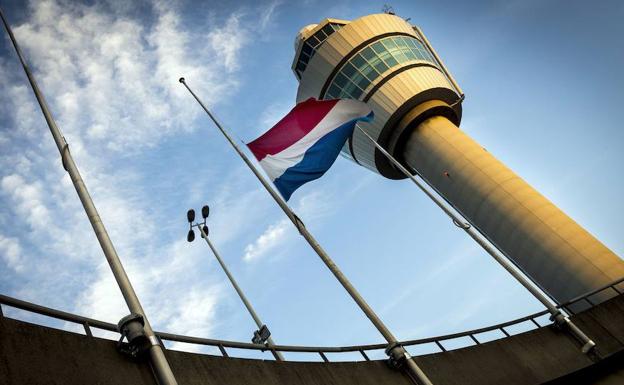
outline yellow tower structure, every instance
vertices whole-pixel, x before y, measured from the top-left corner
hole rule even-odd
[[[361,127],[405,166],[421,176],[493,244],[559,304],[624,276],[624,261],[615,254],[476,142],[458,128],[461,120],[463,93],[420,29],[393,14],[374,14],[351,21],[327,19],[318,24],[304,27],[295,39],[296,53],[292,68],[299,81],[297,103],[312,97],[319,99],[350,98],[365,101],[374,110],[375,120],[371,123],[359,123]],[[343,156],[392,180],[405,178],[374,146],[362,133],[356,130],[343,149]]]

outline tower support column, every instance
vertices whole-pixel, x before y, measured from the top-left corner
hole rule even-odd
[[[433,116],[421,121],[411,132],[400,150],[405,163],[415,170],[476,228],[552,298],[560,303],[624,276],[624,261],[579,225],[445,117]]]

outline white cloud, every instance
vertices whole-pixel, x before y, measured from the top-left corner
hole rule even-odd
[[[225,69],[229,72],[233,72],[239,68],[239,63],[238,56],[242,46],[246,43],[249,38],[245,29],[241,28],[241,15],[237,14],[232,14],[228,19],[225,26],[222,28],[211,31],[208,35],[208,40],[215,51],[222,55],[224,59]]]
[[[260,14],[259,29],[262,31],[266,29],[270,24],[270,23],[275,16],[277,7],[283,3],[279,0],[274,0],[269,4],[265,6],[263,10]]]
[[[205,288],[198,286],[189,288],[187,293],[179,300],[175,311],[176,317],[171,319],[167,329],[175,333],[182,333],[197,336],[203,336],[210,335],[214,325],[214,314],[219,292],[219,288]]]
[[[185,241],[171,242],[172,235],[160,232],[159,225],[143,218],[154,217],[151,192],[145,189],[144,171],[126,160],[140,160],[142,155],[168,138],[195,129],[191,123],[200,111],[177,79],[183,75],[205,101],[212,104],[225,100],[238,90],[237,65],[254,24],[243,20],[242,14],[236,13],[221,23],[185,28],[175,5],[156,2],[152,4],[154,18],[148,22],[132,16],[128,7],[96,2],[88,6],[49,0],[30,4],[29,17],[20,25],[12,25],[16,36],[58,123],[68,140],[72,153],[129,276],[152,323],[162,329],[205,336],[212,331],[215,308],[221,297],[219,283],[206,284],[205,260],[205,250],[190,247]],[[115,322],[128,311],[67,174],[61,167],[60,157],[15,57],[0,60],[0,204],[4,207],[0,216],[0,232],[9,224],[25,229],[19,239],[0,235],[0,252],[7,267],[16,271],[28,270],[28,283],[11,288],[12,294],[28,300]],[[240,213],[252,205],[258,191],[236,200]],[[236,236],[235,226],[226,226],[224,239]]]
[[[287,229],[291,226],[290,220],[286,219],[282,219],[276,223],[272,224],[252,243],[247,245],[245,249],[245,253],[243,259],[248,262],[252,262],[264,256],[277,247],[280,243],[284,242]]]
[[[179,76],[186,76],[192,86],[212,103],[221,100],[237,89],[238,83],[234,76],[223,76],[224,72],[230,74],[238,68],[239,54],[247,41],[248,31],[240,24],[240,16],[234,15],[210,30],[199,30],[192,33],[182,27],[179,15],[171,5],[155,3],[156,20],[151,28],[138,20],[106,13],[101,5],[86,6],[64,3],[60,6],[56,1],[45,1],[31,7],[33,15],[29,21],[13,29],[35,71],[39,81],[46,93],[54,95],[54,112],[67,135],[78,135],[91,144],[102,144],[113,151],[136,151],[145,146],[153,146],[163,138],[187,129],[188,117],[195,117],[200,112],[178,81]],[[32,114],[32,103],[23,103],[31,91],[22,85],[9,90],[12,98],[22,100],[15,107],[29,110],[20,112],[19,116],[39,117],[37,113]],[[33,129],[32,119],[19,125]],[[205,46],[206,41],[211,42],[206,49],[196,50],[195,46]]]
[[[37,182],[31,184],[27,183],[21,175],[11,174],[0,179],[0,186],[4,192],[12,197],[17,204],[16,209],[17,213],[23,218],[27,218],[32,221],[35,217],[44,218],[49,217],[49,212],[42,201],[43,194],[41,184]]]
[[[278,247],[286,247],[288,242],[292,240],[294,235],[298,234],[297,230],[288,218],[283,213],[282,218],[269,225],[260,236],[246,246],[243,260],[247,262],[252,262],[267,256],[272,252],[277,252]],[[324,217],[333,213],[335,205],[339,204],[333,200],[333,195],[330,191],[318,189],[306,194],[300,197],[293,211],[305,222],[308,227]],[[350,190],[346,190],[341,198],[346,198],[351,194]],[[355,184],[356,188],[360,186]]]
[[[21,247],[17,238],[10,237],[6,237],[0,233],[0,255],[9,268],[13,269],[16,273],[23,271],[24,267]]]

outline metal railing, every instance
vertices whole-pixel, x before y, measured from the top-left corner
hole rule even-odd
[[[384,350],[388,345],[383,343],[366,345],[343,346],[339,347],[278,345],[270,346],[257,344],[180,335],[163,332],[154,332],[161,341],[168,341],[216,347],[224,357],[230,357],[226,348],[243,349],[258,351],[309,353],[318,354],[323,361],[329,362],[326,353],[338,353],[357,352],[367,361],[371,361],[366,351]],[[528,322],[537,328],[545,326],[540,324],[537,319],[548,314],[548,309],[527,316],[490,326],[457,333],[419,339],[408,340],[400,342],[404,347],[428,344],[435,344],[441,352],[453,349],[447,349],[441,342],[464,338],[468,337],[476,345],[482,344],[476,336],[485,333],[495,331],[501,332],[503,338],[511,336],[506,328]],[[93,337],[92,328],[118,333],[116,324],[101,321],[57,310],[3,295],[0,295],[0,317],[2,317],[2,304],[11,307],[73,323],[82,325],[87,336]],[[613,290],[616,296],[624,293],[622,289],[615,287],[624,281],[623,277],[609,284],[574,298],[558,306],[571,314],[575,314],[569,306],[582,302],[594,307],[600,302],[590,300],[593,295]]]

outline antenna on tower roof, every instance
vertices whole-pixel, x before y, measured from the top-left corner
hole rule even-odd
[[[394,15],[395,15],[395,13],[393,7],[387,4],[384,4],[382,8],[382,12],[387,14]]]

